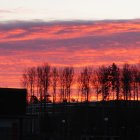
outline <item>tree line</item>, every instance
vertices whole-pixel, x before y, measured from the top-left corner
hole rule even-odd
[[[91,101],[91,96],[95,96],[94,97],[97,101],[101,100],[105,101],[110,100],[139,100],[140,88],[140,70],[139,66],[135,65],[125,64],[120,68],[114,62],[112,65],[106,66],[101,66],[96,69],[95,69],[91,66],[86,66],[78,69],[70,66],[62,67],[58,67],[52,66],[48,63],[44,63],[43,65],[35,67],[26,68],[23,73],[22,76],[22,86],[26,88],[28,92],[28,101],[31,102],[54,102],[52,103],[61,102],[74,102],[75,100],[72,93],[74,92],[74,94],[78,99],[77,101],[87,102]]]

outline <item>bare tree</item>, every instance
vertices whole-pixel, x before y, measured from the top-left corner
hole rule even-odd
[[[51,67],[50,66],[48,63],[45,63],[42,67],[43,79],[42,77],[43,91],[44,102],[48,101],[46,102],[48,102],[50,94],[48,92],[50,85],[50,76],[51,78],[50,71]]]
[[[66,83],[65,81],[66,85],[66,95],[67,93],[68,102],[70,102],[71,98],[71,89],[73,82],[74,72],[74,68],[72,67],[66,67],[64,70],[65,75],[65,79]]]
[[[129,64],[125,64],[123,65],[122,74],[122,87],[124,96],[124,100],[132,99],[131,98],[131,88],[132,76],[131,69]]]
[[[102,96],[102,100],[104,101],[105,100],[109,100],[109,94],[111,85],[110,78],[110,67],[108,67],[102,66],[101,68],[100,66],[97,72],[98,78],[100,84]]]
[[[138,80],[137,82],[138,78],[137,80],[138,76],[138,71],[137,67],[133,65],[131,68],[132,78],[132,85],[133,95],[133,99],[136,100],[136,95],[138,95]]]
[[[138,66],[137,68],[137,72],[135,72],[135,76],[136,86],[136,96],[137,102],[139,100],[140,86],[140,68]]]
[[[35,67],[31,67],[33,68],[29,68],[27,74],[28,74],[29,82],[30,91],[31,97],[35,95],[34,92],[35,94],[35,82],[36,72]]]
[[[65,87],[65,80],[64,75],[63,68],[60,68],[59,71],[59,84],[60,90],[60,94],[59,98],[60,96],[60,101],[62,102],[66,101]]]
[[[27,70],[25,69],[22,75],[21,82],[21,86],[27,89],[27,92],[28,93],[29,81],[28,82],[29,78],[28,80]],[[29,95],[27,93],[27,102],[29,101]]]
[[[28,93],[28,97],[27,97],[29,102],[29,100],[30,100],[33,95],[34,97],[35,89],[35,80],[36,74],[35,67],[31,67],[31,68],[26,69],[23,74],[22,79],[22,85],[27,88]]]
[[[56,92],[59,80],[59,76],[58,69],[55,67],[53,67],[51,73],[51,84],[53,91],[53,103],[57,102],[56,101]]]
[[[116,64],[114,62],[110,68],[111,68],[111,74],[110,72],[111,79],[110,77],[111,82],[113,97],[113,101],[114,99],[114,92],[116,92],[116,100],[119,100],[120,94],[119,96],[120,90],[120,71]]]
[[[97,73],[97,71],[94,71],[92,74],[91,81],[91,83],[94,93],[95,91],[96,97],[97,102],[99,99],[99,94],[101,93],[99,81]]]
[[[42,103],[43,99],[43,80],[44,82],[43,78],[44,80],[42,67],[38,66],[37,69],[37,75],[36,73],[37,79],[37,93],[40,98],[40,102]]]
[[[28,88],[28,82],[27,71],[25,69],[22,75],[21,82],[21,86],[25,88]]]
[[[64,67],[66,68],[61,68],[59,72],[59,79],[61,94],[61,98],[63,101],[67,101],[70,102],[71,98],[71,88],[73,83],[74,73],[74,68],[72,67]]]
[[[81,72],[78,79],[79,86],[81,90],[82,96],[84,96],[86,102],[90,101],[89,100],[90,88],[91,88],[90,84],[91,85],[90,83],[92,74],[92,70],[91,67],[84,67]]]

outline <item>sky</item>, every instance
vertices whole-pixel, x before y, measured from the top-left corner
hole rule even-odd
[[[138,0],[41,0],[37,1],[29,0],[0,0],[0,71],[0,87],[20,87],[20,82],[24,69],[31,66],[38,66],[45,62],[58,66],[64,66],[69,65],[79,67],[86,65],[92,65],[95,67],[102,65],[108,65],[114,62],[119,65],[125,63],[136,64],[140,62],[140,7],[139,9],[140,1]]]
[[[126,19],[139,18],[140,8],[139,9],[140,1],[140,0],[0,0],[0,19],[1,21],[6,20],[34,20],[34,19],[50,21],[51,20],[93,20],[112,19]]]

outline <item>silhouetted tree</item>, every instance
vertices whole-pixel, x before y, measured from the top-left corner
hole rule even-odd
[[[132,76],[131,69],[129,64],[125,64],[123,65],[122,74],[122,85],[124,100],[132,99],[131,98],[131,88]]]
[[[63,68],[60,68],[59,71],[59,82],[60,90],[60,94],[59,98],[60,96],[60,101],[62,101],[63,102],[67,100],[66,98],[65,89],[65,79],[64,74],[63,70],[64,72]]]
[[[116,92],[116,100],[119,100],[120,94],[119,96],[120,90],[120,71],[116,64],[114,62],[110,68],[111,68],[111,74],[110,72],[111,79],[110,77],[111,82],[113,97],[113,101],[114,99],[114,92]]]
[[[93,89],[93,93],[94,91],[96,95],[96,99],[98,102],[99,98],[99,94],[101,93],[99,81],[97,71],[94,71],[92,74],[91,80],[91,84]],[[93,70],[92,69],[92,71],[93,71]]]
[[[48,89],[49,91],[50,84],[50,80],[51,74],[50,76],[51,72],[50,74],[51,70],[51,68],[49,64],[47,63],[45,63],[42,67],[43,76],[42,79],[43,89],[43,93],[44,101],[46,102],[48,98],[49,94]]]
[[[37,83],[36,81],[37,85],[37,93],[40,98],[40,102],[42,103],[43,99],[43,80],[44,82],[43,78],[44,79],[42,67],[40,66],[38,66],[37,69],[37,75],[36,73],[37,79]]]
[[[29,87],[28,89],[29,85],[29,83],[28,79],[29,81],[27,73],[27,69],[25,69],[22,75],[21,82],[21,86],[27,89],[27,92],[30,92],[28,91]],[[27,103],[29,100],[29,95],[27,93]]]
[[[85,101],[88,102],[89,101],[90,87],[90,83],[92,75],[92,71],[91,67],[84,67],[81,72],[78,79],[79,86],[81,90],[82,94],[85,98]]]
[[[136,66],[132,66],[131,68],[132,78],[132,85],[133,95],[133,99],[136,100],[136,96],[138,93],[138,80],[137,82],[138,78],[137,80],[138,76],[138,70]]]
[[[72,67],[63,67],[65,68],[61,68],[59,72],[59,79],[61,94],[61,98],[63,101],[67,101],[70,102],[71,92],[71,87],[73,83],[74,72],[74,68]]]
[[[112,65],[108,66],[103,66],[99,67],[96,71],[93,71],[93,67],[89,67],[87,66],[83,68],[80,68],[80,72],[75,74],[75,69],[72,67],[66,66],[68,67],[62,67],[59,69],[55,67],[50,68],[52,67],[47,63],[37,67],[33,67],[25,69],[22,75],[22,81],[21,79],[22,85],[23,87],[27,88],[28,94],[28,101],[32,100],[35,96],[39,99],[40,103],[45,105],[46,102],[50,102],[50,91],[52,88],[52,99],[55,104],[56,100],[56,97],[60,98],[60,101],[64,102],[69,102],[71,101],[72,89],[73,84],[77,85],[79,90],[81,94],[81,99],[87,102],[88,102],[91,94],[91,87],[94,94],[93,96],[97,95],[96,96],[98,102],[100,96],[101,98],[102,96],[102,100],[109,100],[111,99],[116,100],[114,99],[119,100],[123,98],[125,100],[139,100],[140,88],[140,70],[138,66],[134,65],[132,66],[128,64],[124,64],[122,69],[121,67],[121,70],[114,62]],[[60,94],[57,93],[58,90],[60,90]],[[79,91],[78,93],[78,98],[79,96]]]
[[[140,86],[140,68],[138,66],[135,72],[135,76],[136,86],[136,96],[137,102],[139,100]],[[137,71],[137,72],[136,73],[136,71]]]
[[[71,98],[71,88],[73,83],[74,73],[74,68],[72,67],[67,67],[64,69],[65,77],[66,89],[67,99],[68,97],[68,102],[70,102]]]
[[[58,69],[55,67],[53,67],[51,73],[51,84],[53,91],[53,103],[57,102],[56,101],[56,91],[58,84],[59,80],[59,76]]]
[[[110,67],[108,67],[102,66],[101,68],[100,66],[97,72],[98,78],[100,84],[102,96],[102,98],[103,102],[104,100],[108,100],[109,99],[109,95],[111,84],[110,79],[110,75],[111,71],[110,73]]]
[[[24,86],[25,87],[28,89],[28,97],[27,97],[29,102],[30,99],[32,95],[33,96],[34,96],[35,90],[35,78],[36,76],[35,67],[30,67],[32,68],[29,68],[24,71],[22,79],[22,83]]]

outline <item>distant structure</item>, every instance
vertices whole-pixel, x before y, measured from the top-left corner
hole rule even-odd
[[[21,140],[22,136],[22,121],[26,113],[26,89],[22,89],[4,88],[0,88],[0,140]]]

